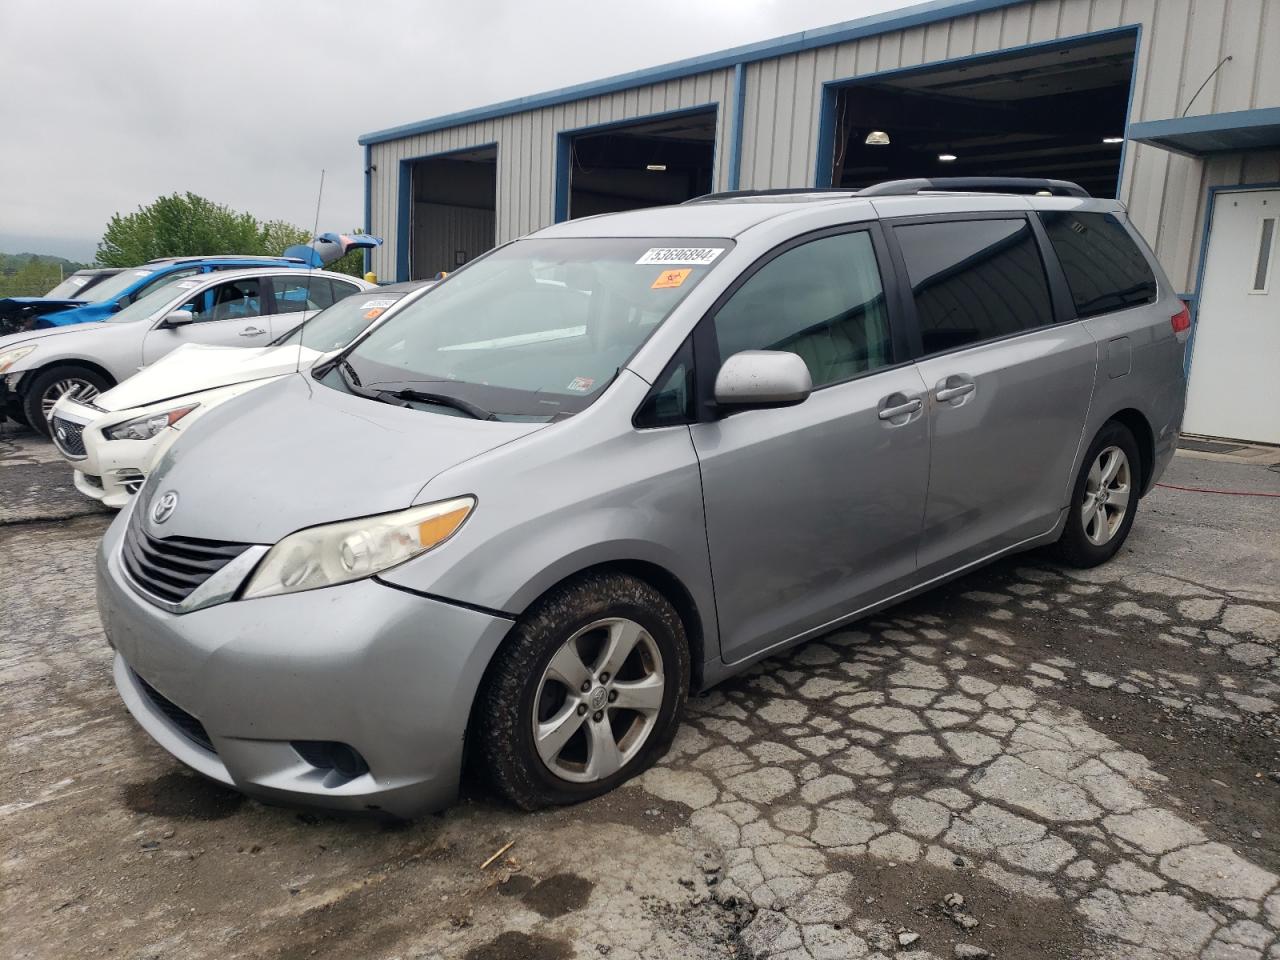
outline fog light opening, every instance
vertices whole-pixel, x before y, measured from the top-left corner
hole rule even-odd
[[[331,770],[346,779],[353,779],[369,772],[368,764],[359,752],[349,745],[335,741],[291,741],[291,745],[302,759],[318,769]]]

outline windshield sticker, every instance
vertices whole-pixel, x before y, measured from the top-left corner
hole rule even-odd
[[[72,277],[70,279],[73,284],[78,287],[82,286],[86,283],[88,278],[80,277]]]
[[[200,281],[188,280],[186,281],[182,281],[176,284],[176,289],[191,289],[200,285]]]
[[[376,308],[370,309],[364,313],[364,319],[371,321],[375,319],[385,311],[386,307],[380,307]]]
[[[594,378],[583,377],[579,376],[574,378],[567,386],[567,390],[577,393],[584,393],[589,392],[595,381]]]
[[[685,280],[692,273],[692,268],[682,268],[684,269],[667,270],[662,272],[652,284],[650,289],[660,289],[675,288],[681,286]]]
[[[723,252],[723,248],[650,248],[636,263],[641,265],[648,264],[671,265],[709,265]]]
[[[153,272],[149,270],[135,270],[133,272],[135,276],[140,277],[145,277],[150,275]]]
[[[360,309],[366,309],[377,308],[384,309],[393,305],[397,301],[394,299],[381,298],[383,299],[372,299],[365,302],[361,305]]]

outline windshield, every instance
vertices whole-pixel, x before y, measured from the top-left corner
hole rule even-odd
[[[370,324],[407,294],[403,292],[385,293],[374,290],[348,296],[322,311],[276,340],[272,345],[299,344],[322,353],[327,353],[344,347]]]
[[[80,299],[80,291],[92,280],[92,274],[77,272],[68,277],[45,294],[46,299]]]
[[[324,369],[323,384],[381,399],[390,391],[397,402],[439,413],[453,407],[439,399],[459,400],[498,419],[547,420],[585,410],[639,347],[733,245],[726,239],[575,238],[521,240],[501,248],[446,280],[429,294],[402,309],[353,348],[342,364]],[[434,397],[420,402],[413,394]]]
[[[104,319],[106,323],[126,323],[149,318],[183,292],[198,286],[201,281],[192,279],[184,279],[175,285],[167,283],[163,283],[149,291],[135,302]],[[116,278],[112,278],[99,286],[104,287]],[[131,276],[135,271],[126,271]]]
[[[100,302],[114,300],[124,291],[138,282],[151,275],[155,271],[145,268],[130,268],[122,271],[103,281],[92,289],[92,302]]]

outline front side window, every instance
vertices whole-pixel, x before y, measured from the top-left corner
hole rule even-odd
[[[196,295],[178,308],[191,311],[195,322],[231,320],[258,316],[262,313],[260,283],[258,278],[250,277],[219,284]]]
[[[895,229],[911,284],[924,355],[930,355],[1052,324],[1052,304],[1045,270],[1029,223],[1021,218],[951,221],[900,226]]]
[[[1088,317],[1153,302],[1157,295],[1156,279],[1149,263],[1120,220],[1112,214],[1055,211],[1040,213],[1046,232],[1063,269],[1078,317]]]
[[[796,246],[772,259],[750,277],[717,312],[714,321],[721,362],[743,350],[776,350],[796,353],[806,362],[815,388],[848,379],[892,362],[889,322],[879,268],[870,236],[864,230],[821,238]]]
[[[402,309],[355,346],[339,365],[321,368],[322,383],[335,388],[436,413],[491,416],[498,419],[549,420],[583,410],[600,394],[641,345],[719,262],[732,244],[730,240],[621,238],[524,239],[500,248],[440,284],[427,295]]]

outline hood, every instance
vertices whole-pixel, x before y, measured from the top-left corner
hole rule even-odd
[[[292,373],[300,367],[307,369],[319,355],[316,351],[294,345],[253,348],[188,344],[178,348],[94,400],[96,406],[111,411],[131,409],[212,389]]]
[[[103,320],[117,310],[114,302],[91,303],[93,302],[41,315],[35,322],[35,329],[45,329],[53,327],[76,325]]]
[[[9,297],[0,299],[0,334],[11,334],[27,329],[37,319],[48,314],[74,309],[89,303],[84,300],[52,299],[41,297]]]
[[[443,471],[543,428],[546,424],[481,421],[383,404],[319,385],[305,375],[291,375],[216,406],[181,435],[148,480],[137,503],[152,534],[270,545],[304,527],[409,508],[426,483]],[[150,522],[151,501],[169,491],[178,493],[178,507],[162,526]]]
[[[59,327],[31,330],[0,337],[0,353],[13,347],[40,343],[51,337],[62,336],[97,336],[107,333],[117,325],[94,323],[92,324],[75,324]],[[18,372],[33,366],[39,366],[42,361],[42,352],[37,350],[10,368],[9,372]]]

